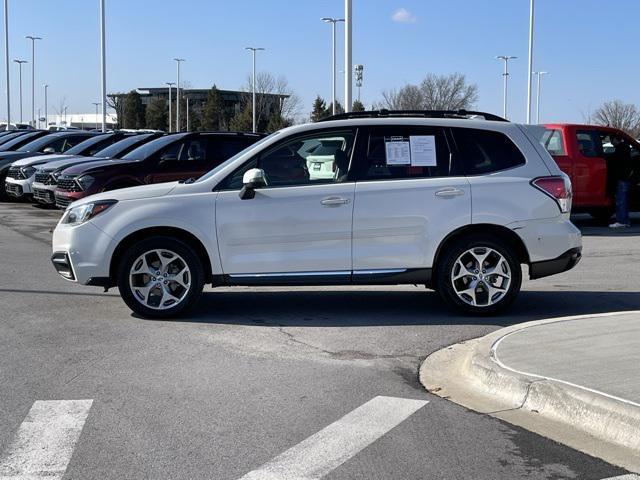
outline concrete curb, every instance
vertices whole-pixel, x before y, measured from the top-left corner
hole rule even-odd
[[[496,345],[509,334],[531,327],[557,322],[634,313],[640,311],[574,316],[530,322],[502,329],[483,337],[451,346],[430,355],[420,367],[420,381],[428,391],[479,412],[493,416],[535,432],[576,449],[636,472],[640,472],[640,406],[633,403],[561,381],[516,371],[502,364],[496,356]]]

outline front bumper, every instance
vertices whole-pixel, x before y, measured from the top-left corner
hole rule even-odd
[[[568,271],[578,264],[581,259],[582,253],[581,255],[582,247],[576,247],[565,252],[555,259],[531,263],[529,271],[530,275],[530,279],[536,279]]]
[[[86,191],[76,192],[65,191],[56,189],[54,194],[55,198],[55,203],[57,207],[63,209],[65,209],[72,203],[89,195]]]
[[[56,186],[54,185],[46,185],[35,181],[32,187],[33,193],[33,198],[38,202],[44,204],[51,205],[55,204],[55,197],[54,193]]]
[[[10,196],[18,198],[28,195],[32,194],[32,179],[23,179],[5,178],[5,190]]]

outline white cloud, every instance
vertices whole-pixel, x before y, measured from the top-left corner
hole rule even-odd
[[[394,22],[403,23],[412,23],[416,22],[417,18],[410,12],[404,8],[399,8],[392,14],[391,18]]]

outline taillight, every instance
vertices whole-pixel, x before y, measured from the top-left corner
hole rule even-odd
[[[572,196],[571,185],[567,178],[559,176],[550,176],[548,177],[540,177],[532,180],[531,184],[538,189],[548,195],[556,201],[562,213],[570,213]]]

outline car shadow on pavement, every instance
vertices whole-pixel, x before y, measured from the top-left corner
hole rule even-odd
[[[640,214],[634,214],[631,215],[631,227],[620,229],[612,229],[608,227],[608,225],[597,220],[586,214],[580,214],[572,215],[571,220],[580,230],[583,236],[610,236],[615,237],[640,236]],[[613,217],[609,222],[614,222]]]
[[[193,310],[183,317],[169,321],[238,325],[317,327],[342,327],[424,325],[471,325],[475,324],[505,326],[540,319],[615,311],[640,310],[640,292],[572,291],[523,291],[512,307],[502,315],[491,317],[477,317],[460,315],[447,308],[436,293],[417,289],[413,290],[392,291],[378,290],[355,291],[351,290],[294,290],[234,291],[206,292]]]

